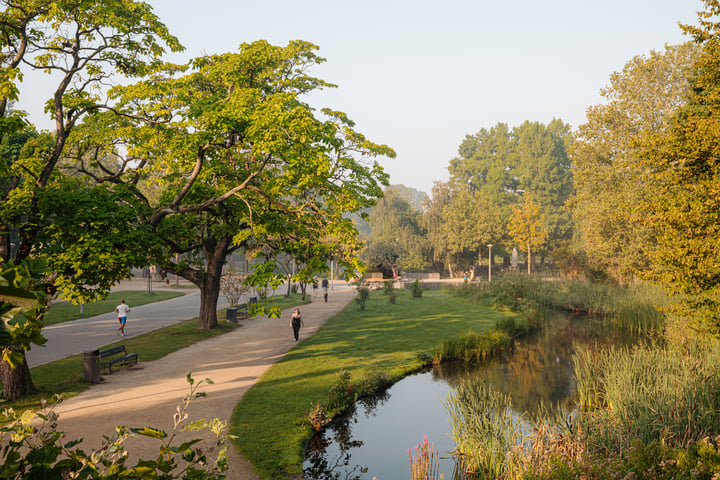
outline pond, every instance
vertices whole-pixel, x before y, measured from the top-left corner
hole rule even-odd
[[[308,444],[303,468],[305,478],[320,480],[385,480],[410,478],[410,461],[407,452],[427,435],[440,455],[440,471],[447,480],[453,478],[455,462],[450,453],[454,448],[450,421],[444,404],[448,395],[461,380],[469,378],[482,378],[495,390],[511,395],[514,411],[536,413],[540,404],[572,408],[575,402],[575,384],[573,370],[573,355],[579,348],[596,348],[601,345],[627,346],[637,341],[637,336],[616,330],[599,320],[583,316],[570,316],[557,311],[546,315],[545,328],[525,337],[517,339],[512,354],[482,364],[470,365],[447,364],[405,378],[378,396],[358,402],[353,411],[335,420],[323,431],[314,436]]]

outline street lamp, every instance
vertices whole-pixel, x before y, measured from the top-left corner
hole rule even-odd
[[[492,255],[491,250],[493,246],[492,244],[488,244],[487,246],[489,249],[489,262],[488,275],[488,279],[489,283],[491,281],[492,271]]]

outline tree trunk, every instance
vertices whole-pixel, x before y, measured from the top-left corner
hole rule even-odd
[[[220,277],[215,278],[208,274],[203,280],[199,286],[201,299],[200,303],[199,328],[205,330],[213,329],[218,326],[217,313],[217,307],[220,290]]]
[[[528,274],[532,273],[531,272],[531,253],[530,244],[528,241],[527,248],[528,249],[527,262]]]
[[[30,371],[26,361],[24,351],[22,364],[13,369],[7,361],[0,361],[0,380],[2,383],[2,398],[6,400],[16,400],[25,396],[37,393],[37,389],[35,388],[31,378]]]
[[[223,266],[227,257],[228,251],[231,241],[230,236],[225,236],[213,241],[208,242],[204,248],[206,257],[206,268],[205,272],[197,277],[199,281],[195,283],[199,286],[201,299],[199,323],[199,329],[208,330],[217,327],[218,323],[217,316],[217,305],[220,292],[220,288]]]

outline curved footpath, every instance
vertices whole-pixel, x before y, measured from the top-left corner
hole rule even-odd
[[[100,447],[103,435],[111,436],[116,425],[135,427],[149,426],[171,432],[173,423],[173,415],[188,390],[186,375],[189,370],[196,382],[209,377],[214,383],[200,388],[208,395],[194,400],[189,409],[190,420],[218,418],[228,423],[233,410],[244,394],[268,368],[295,345],[290,325],[291,309],[284,310],[280,318],[272,319],[261,317],[241,321],[242,327],[230,333],[198,343],[152,362],[140,361],[138,366],[104,375],[101,383],[57,406],[56,411],[59,415],[58,430],[65,433],[65,440],[85,438],[80,445],[86,452]],[[356,294],[355,290],[341,284],[329,293],[329,303],[324,303],[320,294],[312,299],[313,303],[300,307],[305,325],[301,332],[301,340],[314,334],[323,323],[345,307]],[[137,458],[155,459],[160,445],[157,440],[133,436],[127,440],[126,447],[131,456],[127,465],[134,465]],[[230,442],[228,480],[260,479],[248,461],[239,454]],[[183,320],[197,316],[199,304],[187,308],[187,314],[177,313]],[[198,432],[184,432],[173,444],[177,446],[180,441],[198,437]],[[133,308],[127,324],[130,330],[139,320]],[[66,338],[82,336],[83,324],[74,333],[68,326]],[[187,299],[188,295],[161,303],[166,304]],[[53,343],[62,341],[58,336]],[[49,340],[47,349],[53,347]],[[110,341],[117,341],[117,334]]]

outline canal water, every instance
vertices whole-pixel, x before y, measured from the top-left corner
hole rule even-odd
[[[449,417],[445,405],[448,395],[461,380],[472,378],[484,379],[494,390],[511,395],[514,410],[519,413],[536,414],[541,403],[571,410],[576,402],[572,355],[579,349],[608,345],[625,346],[637,342],[637,336],[613,328],[600,320],[588,317],[570,316],[560,312],[550,312],[545,319],[545,328],[525,337],[517,339],[512,354],[481,364],[469,365],[447,364],[405,378],[378,396],[358,402],[352,412],[334,421],[323,431],[313,437],[308,444],[303,468],[305,478],[320,480],[394,480],[410,479],[410,463],[408,452],[427,435],[440,456],[440,471],[447,480],[453,479],[455,462],[450,454],[454,448]]]

